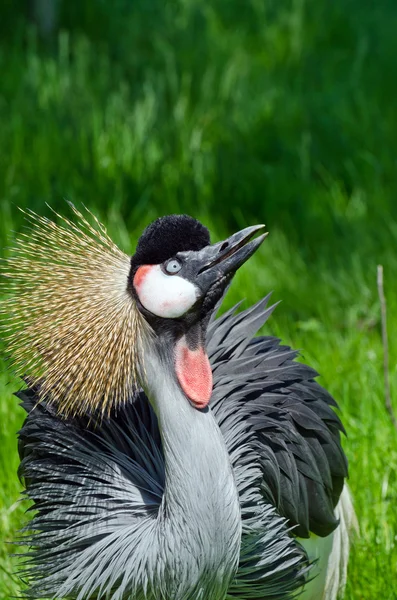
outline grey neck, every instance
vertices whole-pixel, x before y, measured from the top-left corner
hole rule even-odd
[[[209,598],[216,600],[224,598],[230,581],[237,569],[240,549],[241,529],[240,505],[228,454],[222,434],[209,408],[200,411],[192,406],[180,388],[174,372],[173,356],[167,356],[154,346],[145,349],[146,391],[158,418],[165,460],[165,489],[158,519],[158,543],[159,551],[158,574],[163,583],[168,581],[166,597],[175,600]]]

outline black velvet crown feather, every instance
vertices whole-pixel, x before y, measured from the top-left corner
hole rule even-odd
[[[150,224],[144,231],[138,241],[135,254],[131,257],[131,273],[135,271],[140,265],[147,264],[160,264],[176,255],[178,252],[189,251],[197,251],[210,244],[210,237],[208,229],[197,220],[190,216],[186,215],[168,215],[157,219]]]

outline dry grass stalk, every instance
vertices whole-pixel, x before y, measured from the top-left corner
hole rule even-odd
[[[394,426],[397,431],[397,420],[392,407],[391,396],[389,370],[389,353],[388,346],[387,323],[387,316],[386,301],[384,293],[383,276],[383,266],[378,264],[377,271],[377,280],[378,294],[380,302],[381,312],[382,339],[383,349],[384,382],[385,398],[385,403],[386,409]]]

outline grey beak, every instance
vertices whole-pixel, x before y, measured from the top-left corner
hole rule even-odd
[[[248,227],[234,234],[227,239],[223,241],[207,247],[200,251],[200,262],[202,263],[197,274],[197,282],[203,290],[207,289],[217,280],[228,275],[232,276],[254,253],[259,247],[269,233],[264,233],[254,239],[252,239],[257,233],[263,230],[265,225],[259,225]]]

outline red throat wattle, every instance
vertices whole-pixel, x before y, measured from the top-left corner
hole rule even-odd
[[[189,349],[184,336],[176,345],[175,358],[175,368],[178,380],[184,392],[196,408],[202,409],[208,405],[212,391],[212,372],[209,360],[204,348],[200,346],[195,350]]]

